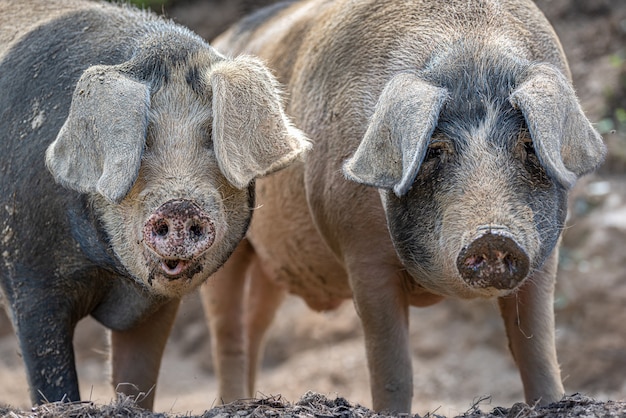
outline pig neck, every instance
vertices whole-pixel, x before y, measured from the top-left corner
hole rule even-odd
[[[128,329],[162,305],[167,299],[150,293],[131,277],[114,253],[110,244],[110,238],[103,228],[92,208],[88,195],[82,195],[78,201],[71,203],[68,199],[68,217],[73,237],[83,253],[93,264],[97,266],[97,270],[87,274],[86,280],[90,282],[90,287],[98,290],[91,298],[91,302],[85,304],[93,307],[85,306],[86,310],[85,315],[90,312],[93,317],[107,327],[118,330]]]
[[[128,276],[127,271],[115,255],[110,244],[110,239],[94,212],[88,195],[81,195],[80,199],[72,203],[68,202],[68,217],[73,237],[79,245],[81,250],[87,257],[92,262],[99,267],[104,269],[114,274],[122,276]]]
[[[168,299],[162,296],[152,294],[137,283],[125,277],[120,276],[116,277],[108,277],[106,281],[108,284],[106,293],[101,301],[91,313],[93,317],[105,326],[113,330],[124,330],[132,328],[163,305]]]

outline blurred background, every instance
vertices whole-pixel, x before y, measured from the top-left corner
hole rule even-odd
[[[567,394],[581,393],[603,400],[626,400],[626,15],[626,0],[537,0],[537,4],[555,27],[569,60],[577,93],[588,116],[602,134],[609,149],[607,160],[597,173],[580,180],[572,193],[568,227],[564,233],[555,303],[558,353]],[[517,370],[511,358],[496,302],[447,300],[435,306],[411,311],[411,330],[414,376],[413,412],[451,415],[464,412],[480,399],[483,411],[523,400],[523,391]],[[371,407],[362,332],[351,302],[347,301],[336,311],[321,313],[311,312],[298,298],[290,297],[282,307],[269,333],[265,358],[257,384],[258,396],[280,395],[293,403],[308,390],[343,398]],[[210,358],[210,340],[197,294],[192,294],[184,300],[167,347],[157,391],[156,411],[199,414],[214,405],[217,389]],[[147,0],[136,2],[189,27],[209,41],[242,15],[273,1],[231,0]],[[75,339],[82,398],[107,404],[114,397],[108,381],[106,332],[98,323],[88,318],[80,322]],[[24,409],[29,409],[28,390],[15,336],[6,317],[0,313],[0,402]]]

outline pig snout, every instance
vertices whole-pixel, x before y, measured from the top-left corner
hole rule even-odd
[[[457,258],[457,269],[466,283],[473,287],[490,287],[502,290],[515,289],[525,278],[529,272],[530,259],[528,255],[508,232],[507,228],[481,227],[478,232],[487,230],[462,249]]]
[[[144,242],[161,260],[161,269],[168,275],[173,276],[182,273],[189,266],[189,261],[195,259],[209,249],[215,239],[215,225],[208,215],[196,204],[188,200],[181,199],[169,201],[158,208],[147,220],[143,228]]]

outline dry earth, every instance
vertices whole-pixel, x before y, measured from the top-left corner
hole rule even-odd
[[[495,302],[449,300],[427,309],[413,309],[410,316],[414,374],[414,413],[433,416],[563,417],[626,416],[626,225],[626,0],[542,0],[537,1],[557,30],[570,61],[576,89],[590,119],[596,122],[611,151],[599,173],[581,180],[572,194],[570,216],[564,236],[555,304],[557,319],[557,343],[566,392],[575,395],[547,408],[532,408],[518,403],[524,398],[518,374],[507,350],[503,329]],[[210,362],[210,342],[198,298],[195,294],[184,300],[165,355],[157,392],[156,411],[167,415],[238,416],[315,416],[319,417],[378,416],[361,405],[370,406],[367,372],[360,324],[349,301],[333,312],[317,313],[308,310],[298,298],[287,299],[269,333],[267,353],[258,383],[257,399],[215,409],[216,384]],[[93,402],[70,405],[49,405],[30,410],[26,382],[17,344],[7,319],[0,315],[0,403],[17,409],[0,408],[0,415],[48,417],[154,416],[138,409],[128,399],[115,400],[107,381],[105,329],[88,318],[80,323],[75,339],[82,397]],[[171,16],[210,39],[241,12],[241,3],[248,9],[255,5],[255,1],[195,1],[178,2],[164,10]]]

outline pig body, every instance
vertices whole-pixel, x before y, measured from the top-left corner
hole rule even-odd
[[[80,400],[72,344],[73,329],[80,319],[90,314],[111,330],[113,386],[129,394],[145,393],[140,404],[151,408],[162,352],[181,297],[195,288],[221,266],[245,234],[254,204],[253,179],[285,166],[303,151],[307,141],[285,118],[274,78],[259,61],[251,58],[228,60],[190,31],[142,11],[98,2],[66,1],[5,1],[0,4],[0,191],[1,207],[0,282],[2,298],[16,330],[27,372],[32,401]]]
[[[300,295],[311,307],[321,310],[335,308],[343,299],[352,298],[363,325],[374,409],[408,413],[411,405],[412,377],[408,332],[408,307],[427,306],[445,297],[498,298],[511,349],[521,374],[527,402],[553,403],[564,395],[554,344],[553,290],[557,261],[557,244],[565,221],[567,192],[578,177],[596,168],[605,153],[602,141],[582,112],[572,89],[566,60],[558,40],[549,23],[531,1],[408,1],[400,2],[307,0],[281,3],[247,18],[216,39],[214,44],[229,54],[254,53],[264,59],[288,88],[287,112],[315,144],[304,161],[256,183],[258,207],[245,240],[210,285],[203,287],[205,306],[214,341],[214,356],[224,401],[251,395],[263,336],[285,290]],[[246,298],[243,276],[251,279]]]

